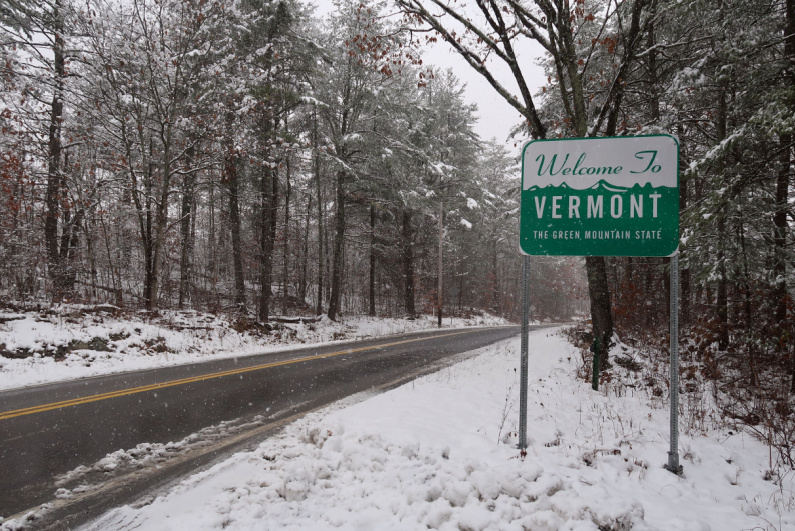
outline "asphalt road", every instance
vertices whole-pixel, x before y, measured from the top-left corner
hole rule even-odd
[[[116,450],[133,448],[140,443],[163,443],[178,441],[209,426],[229,421],[248,422],[248,430],[262,439],[275,428],[302,414],[363,390],[396,385],[439,367],[439,361],[519,334],[518,326],[485,329],[451,330],[264,354],[38,386],[0,393],[0,515],[8,517],[55,500],[55,477],[83,465],[90,465]],[[217,443],[208,451],[194,451],[190,459],[176,459],[171,475],[182,474],[236,448],[248,436],[242,428],[228,437],[235,444]],[[110,503],[124,503],[164,478],[165,471],[147,479],[123,477],[116,489],[109,489]],[[66,512],[98,510],[75,502]],[[62,499],[54,505],[70,505]]]

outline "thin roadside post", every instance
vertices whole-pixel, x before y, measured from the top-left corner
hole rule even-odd
[[[524,451],[527,447],[527,411],[528,377],[528,349],[529,317],[529,281],[530,259],[530,255],[524,255],[522,263],[522,306],[521,339],[520,398],[520,410],[519,439],[518,448]]]
[[[678,250],[671,256],[670,265],[670,391],[671,395],[670,408],[670,449],[668,453],[668,462],[666,469],[675,474],[681,474],[684,468],[679,464],[678,445],[678,412],[679,378],[678,334],[679,322],[678,316],[679,310],[679,254]]]

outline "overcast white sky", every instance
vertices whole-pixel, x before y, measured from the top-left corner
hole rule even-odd
[[[487,81],[475,71],[445,42],[439,42],[425,52],[424,63],[430,63],[442,68],[451,68],[455,74],[466,86],[466,96],[469,101],[477,104],[479,117],[477,132],[482,139],[487,140],[494,138],[498,142],[504,142],[511,152],[518,153],[525,139],[517,138],[509,142],[507,138],[511,129],[522,120],[521,115],[501,97]],[[530,73],[527,80],[534,94],[543,83],[543,70],[536,64],[537,50],[529,50],[520,55],[526,62],[522,70]],[[518,93],[518,90],[508,69],[492,62],[493,70],[501,83]]]
[[[485,79],[473,70],[447,43],[439,42],[426,50],[423,57],[424,64],[431,64],[444,69],[450,68],[466,87],[465,93],[469,101],[478,105],[479,122],[476,131],[482,139],[487,140],[494,138],[497,142],[503,142],[512,153],[518,154],[525,139],[521,138],[509,142],[507,138],[512,127],[521,121],[521,115],[502,98]],[[543,70],[536,65],[536,58],[540,56],[541,47],[533,47],[518,51],[520,59],[527,62],[522,65],[532,92],[535,93],[544,82]],[[513,79],[507,67],[502,68],[492,60],[495,77],[507,87],[517,93]],[[317,15],[322,16],[332,11],[334,7],[332,0],[313,0],[317,7]]]

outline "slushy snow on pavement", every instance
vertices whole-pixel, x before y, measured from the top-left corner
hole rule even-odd
[[[263,442],[255,451],[239,453],[143,503],[115,509],[85,528],[89,530],[326,530],[614,530],[795,530],[795,484],[792,470],[783,469],[770,478],[770,449],[740,429],[718,424],[711,428],[688,419],[687,398],[683,398],[680,450],[683,478],[666,471],[669,429],[668,401],[640,387],[628,391],[607,383],[597,393],[576,374],[581,355],[555,328],[530,332],[529,447],[524,459],[517,448],[519,339],[484,348],[462,362],[388,392],[356,396],[305,417]]]

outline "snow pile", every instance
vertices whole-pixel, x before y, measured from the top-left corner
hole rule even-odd
[[[142,507],[119,507],[88,527],[94,530],[326,529],[609,530],[665,530],[792,529],[795,524],[795,484],[793,471],[779,470],[771,478],[768,448],[745,433],[723,428],[683,433],[679,441],[685,475],[680,478],[663,469],[668,449],[668,413],[665,401],[643,387],[616,397],[609,384],[606,392],[594,392],[578,375],[581,354],[562,337],[546,330],[530,335],[529,448],[524,459],[517,449],[519,340],[512,340],[482,350],[477,356],[384,394],[358,396],[304,418],[262,443],[255,452],[241,453],[187,479],[167,493]]]
[[[254,321],[237,319],[232,316],[206,314],[190,311],[163,311],[156,318],[144,313],[124,313],[111,307],[87,308],[76,306],[62,306],[42,312],[0,313],[0,390],[70,379],[202,361],[223,357],[233,357],[282,349],[291,345],[299,346],[341,340],[356,340],[437,328],[432,316],[421,317],[416,320],[354,317],[335,322],[324,316],[319,322],[297,322],[275,323],[272,331],[268,332]],[[509,324],[503,319],[486,314],[469,318],[444,318],[443,326],[447,328]]]
[[[96,489],[98,485],[112,477],[124,474],[134,470],[150,467],[157,467],[167,461],[199,448],[207,446],[218,440],[267,423],[272,417],[264,417],[259,415],[248,421],[239,420],[223,422],[203,429],[177,442],[159,443],[141,443],[134,448],[112,452],[90,466],[82,465],[68,472],[55,477],[56,498],[70,498],[76,494]]]

